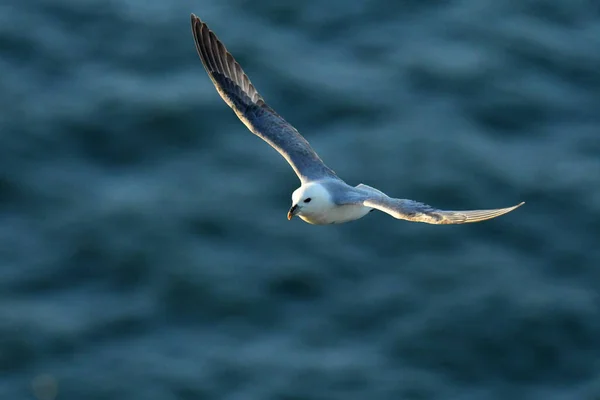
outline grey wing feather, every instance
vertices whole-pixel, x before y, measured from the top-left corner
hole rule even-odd
[[[208,74],[221,97],[232,109],[249,130],[267,142],[281,154],[292,167],[302,182],[316,180],[328,177],[338,179],[334,171],[327,167],[312,148],[306,139],[292,126],[267,105],[240,66],[213,32],[196,16],[192,13],[191,18],[192,31],[198,54]]]
[[[478,222],[498,217],[514,210],[524,204],[524,202],[511,207],[497,209],[454,211],[448,211],[436,209],[428,205],[408,199],[396,199],[383,195],[378,192],[362,201],[364,206],[374,208],[386,213],[396,218],[416,222],[422,222],[432,224],[458,224]]]

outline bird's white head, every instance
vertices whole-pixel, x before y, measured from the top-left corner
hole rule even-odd
[[[293,192],[292,197],[292,206],[287,215],[288,220],[295,216],[298,216],[307,222],[312,223],[322,218],[333,206],[330,193],[328,191],[324,186],[316,182],[311,182],[313,183],[304,184]]]

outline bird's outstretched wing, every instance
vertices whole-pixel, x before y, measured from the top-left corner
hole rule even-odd
[[[458,224],[478,222],[498,217],[514,210],[524,204],[524,202],[511,207],[497,209],[454,211],[448,211],[436,209],[428,205],[408,199],[399,199],[391,198],[379,192],[363,200],[363,206],[370,207],[382,211],[398,219],[402,219],[415,222],[422,222],[432,224]]]
[[[198,54],[208,74],[223,100],[229,105],[244,124],[255,134],[267,142],[285,158],[303,183],[328,177],[339,179],[331,169],[327,167],[311,147],[306,139],[291,125],[266,104],[238,63],[208,26],[192,13],[191,18],[192,31]]]

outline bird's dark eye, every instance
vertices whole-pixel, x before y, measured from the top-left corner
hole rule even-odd
[[[310,198],[308,198],[304,200],[304,203],[308,203],[313,199]]]

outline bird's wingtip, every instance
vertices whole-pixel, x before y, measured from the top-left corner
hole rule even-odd
[[[202,22],[199,17],[198,17],[193,13],[191,13],[190,17],[192,25],[194,25],[194,23],[198,22]]]

